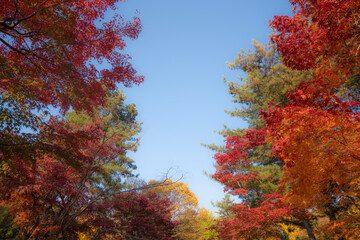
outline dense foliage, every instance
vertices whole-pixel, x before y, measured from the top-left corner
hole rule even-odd
[[[360,2],[355,0],[336,1],[289,0],[294,6],[294,16],[276,16],[270,25],[277,31],[271,38],[279,55],[273,62],[274,49],[262,49],[255,43],[255,52],[241,53],[234,63],[228,65],[232,68],[244,70],[248,77],[242,85],[232,82],[228,83],[230,92],[234,97],[234,101],[243,104],[242,108],[228,113],[240,117],[249,122],[249,129],[237,130],[226,129],[220,133],[226,137],[226,147],[207,145],[218,152],[215,156],[217,168],[213,178],[225,185],[225,190],[232,194],[241,198],[242,203],[232,203],[229,209],[231,213],[221,219],[218,224],[218,231],[222,239],[269,239],[290,238],[288,227],[296,227],[305,230],[308,239],[359,239],[358,222],[359,216],[359,170],[358,166],[359,154],[359,78],[360,60],[359,56]]]
[[[178,223],[175,229],[175,236],[181,240],[205,240],[210,239],[214,240],[217,239],[215,231],[211,228],[214,224],[214,217],[211,212],[203,208],[199,208],[198,204],[198,200],[193,192],[191,192],[188,186],[181,181],[173,182],[170,179],[160,186],[148,189],[148,192],[155,193],[169,200],[173,203],[173,207],[171,211],[173,220]],[[160,184],[156,181],[150,181],[149,184]]]
[[[66,1],[60,0],[28,1],[4,0],[0,12],[0,97],[1,101],[0,134],[0,231],[2,239],[166,239],[174,239],[174,229],[177,224],[172,219],[172,203],[166,198],[142,191],[149,186],[129,188],[126,179],[133,176],[134,162],[126,156],[129,151],[135,151],[139,142],[136,136],[140,130],[140,124],[136,121],[137,111],[134,104],[125,104],[125,96],[115,88],[119,82],[128,87],[143,82],[143,77],[138,75],[129,62],[130,56],[122,53],[125,46],[125,38],[136,39],[141,29],[140,21],[136,16],[131,22],[116,14],[110,17],[118,7],[118,1]]]
[[[216,170],[211,177],[222,184],[227,194],[223,201],[217,203],[219,214],[217,220],[207,209],[199,208],[197,198],[183,182],[173,182],[169,179],[147,183],[134,176],[135,163],[128,157],[128,151],[136,151],[139,143],[138,135],[141,130],[135,105],[125,103],[125,95],[116,87],[142,84],[144,77],[137,74],[129,61],[131,57],[124,53],[126,39],[137,39],[142,27],[140,19],[136,17],[129,21],[117,13],[119,5],[118,0],[99,1],[95,0],[3,0],[0,10],[0,239],[150,239],[168,240],[213,239],[307,239],[354,240],[360,238],[360,140],[360,0],[289,0],[294,5],[293,16],[275,16],[270,25],[274,30],[270,44],[253,43],[253,50],[243,51],[227,66],[231,69],[244,71],[248,76],[236,82],[224,80],[234,100],[240,107],[226,113],[246,121],[249,127],[245,129],[230,129],[226,127],[219,133],[226,138],[224,146],[205,145],[216,152],[214,157]]]

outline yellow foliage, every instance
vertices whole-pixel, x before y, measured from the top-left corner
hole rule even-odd
[[[156,193],[161,195],[169,199],[173,203],[174,207],[172,211],[173,216],[173,220],[180,221],[188,218],[194,214],[193,212],[197,210],[198,206],[198,200],[193,192],[190,191],[187,184],[181,182],[177,182],[173,183],[170,179],[160,186],[149,189],[148,191]],[[150,181],[149,184],[155,184],[159,182],[154,181]]]
[[[90,230],[87,232],[79,232],[78,235],[78,240],[90,240],[95,233],[97,229],[95,227],[91,226],[90,225]]]
[[[305,230],[301,229],[298,227],[294,225],[292,225],[280,223],[279,225],[281,226],[284,231],[288,234],[289,240],[296,240],[300,238],[307,237],[307,234]]]
[[[173,204],[172,215],[174,220],[180,223],[176,229],[176,235],[179,239],[186,240],[201,240],[210,239],[207,237],[215,235],[208,228],[208,226],[211,226],[213,222],[213,218],[212,213],[205,209],[206,208],[199,209],[198,204],[198,200],[194,193],[190,191],[188,185],[182,182],[172,182],[170,179],[160,186],[148,189],[148,191],[156,193],[164,197],[169,199]],[[154,181],[150,181],[149,184],[156,184],[160,182]]]

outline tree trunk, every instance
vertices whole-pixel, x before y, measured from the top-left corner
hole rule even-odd
[[[310,240],[316,240],[316,238],[314,234],[313,233],[312,227],[309,220],[305,220],[307,221],[304,221],[304,225],[308,235],[309,239]]]

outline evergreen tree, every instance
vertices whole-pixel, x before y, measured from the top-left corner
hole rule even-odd
[[[203,145],[217,152],[215,156],[216,164],[216,172],[212,177],[226,186],[225,190],[241,199],[241,204],[246,204],[248,209],[263,209],[265,202],[277,201],[281,195],[274,195],[279,193],[279,182],[282,177],[282,169],[283,163],[271,155],[272,146],[265,143],[265,123],[259,116],[261,112],[267,109],[271,105],[285,106],[288,102],[287,94],[294,89],[302,82],[310,78],[313,72],[292,70],[284,65],[274,46],[270,43],[264,45],[254,41],[253,44],[254,50],[242,50],[235,59],[233,63],[228,63],[229,69],[245,71],[247,77],[235,82],[224,80],[229,89],[229,93],[233,96],[233,101],[241,106],[234,110],[225,112],[231,116],[240,118],[248,123],[248,129],[231,129],[225,126],[223,130],[217,132],[227,139],[227,146],[218,146],[213,144]],[[273,217],[271,224],[263,223],[238,233],[237,238],[246,232],[254,235],[249,237],[257,237],[256,233],[267,232],[263,229],[268,228],[269,236],[280,236],[283,231],[278,223],[286,216],[294,216],[289,212],[285,212],[285,207],[278,205],[279,209],[283,209],[285,214]],[[230,219],[224,218],[223,223],[229,225],[230,221],[239,217],[236,212],[237,204],[230,208],[233,214]],[[226,238],[227,234],[219,236]]]

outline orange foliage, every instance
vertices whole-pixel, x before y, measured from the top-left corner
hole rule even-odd
[[[315,69],[313,80],[302,84],[296,90],[288,95],[291,100],[288,106],[283,108],[278,107],[270,108],[264,115],[268,128],[267,141],[274,145],[273,154],[280,158],[284,162],[282,186],[287,192],[285,199],[292,207],[302,207],[322,211],[328,215],[330,222],[323,227],[331,236],[346,239],[358,239],[359,234],[357,221],[359,217],[360,153],[359,131],[360,127],[359,106],[359,89],[360,59],[359,55],[360,45],[359,37],[360,29],[360,2],[356,0],[316,0],[289,0],[295,5],[293,17],[281,16],[276,16],[270,25],[279,32],[271,39],[276,43],[277,48],[284,58],[284,64],[291,68],[300,70]],[[344,85],[351,82],[350,86]]]
[[[360,168],[360,145],[358,139],[358,132],[360,129],[359,119],[348,114],[338,112],[334,113],[313,108],[297,108],[289,107],[275,110],[268,119],[268,123],[272,126],[268,135],[268,139],[274,146],[274,153],[278,156],[286,163],[283,169],[284,173],[283,183],[290,186],[287,196],[288,202],[292,205],[302,206],[307,207],[322,206],[332,201],[329,196],[334,195],[341,198],[344,202],[348,197],[352,197],[359,192]],[[282,118],[278,123],[271,122],[276,119]],[[331,195],[328,193],[331,189]]]

